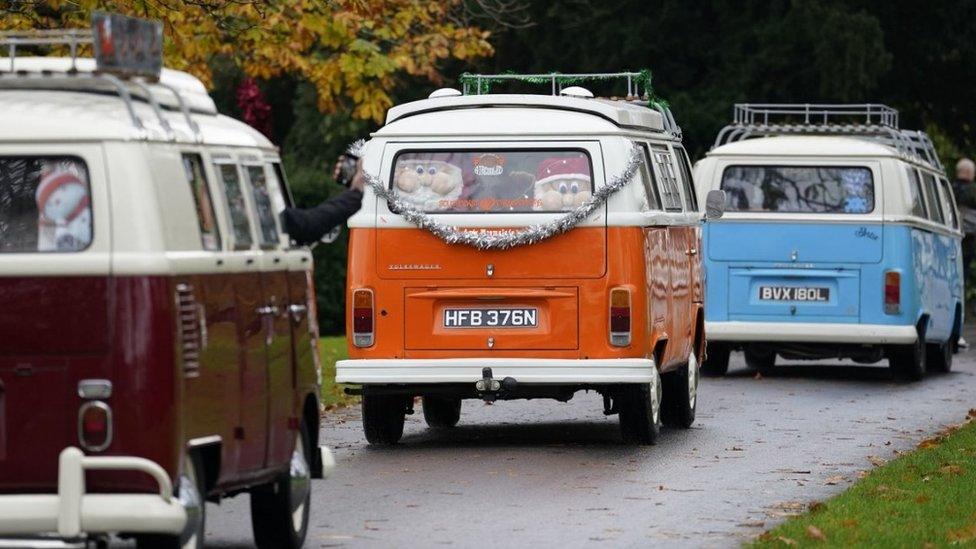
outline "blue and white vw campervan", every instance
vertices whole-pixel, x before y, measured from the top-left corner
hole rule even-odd
[[[778,358],[795,359],[849,358],[865,364],[887,359],[894,374],[904,379],[919,379],[926,370],[949,371],[963,322],[962,237],[954,196],[929,138],[922,132],[898,129],[898,111],[882,105],[741,105],[736,105],[734,123],[722,129],[712,150],[695,167],[700,196],[718,188],[726,193],[726,216],[704,226],[703,241],[706,270],[706,331],[709,347],[703,373],[721,375],[727,371],[730,351],[743,349],[748,366],[761,370],[772,368]]]

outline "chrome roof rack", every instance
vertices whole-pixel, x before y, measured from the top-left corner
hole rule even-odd
[[[175,87],[156,80],[148,80],[144,77],[119,75],[94,70],[84,71],[78,68],[78,46],[93,45],[93,33],[91,29],[58,29],[52,30],[0,31],[0,52],[5,45],[8,55],[9,66],[0,65],[0,89],[30,89],[113,92],[123,101],[132,124],[144,139],[147,135],[145,125],[136,113],[133,103],[133,96],[130,86],[142,93],[169,140],[176,141],[176,135],[162,112],[163,108],[148,84],[161,86],[173,94],[196,142],[203,142],[199,126],[193,119],[187,103]],[[70,51],[71,66],[65,71],[42,70],[38,71],[16,70],[17,51],[19,46],[67,46]]]
[[[465,73],[460,78],[463,95],[481,95],[490,93],[491,83],[510,81],[549,86],[552,96],[560,96],[565,86],[585,81],[626,81],[627,90],[625,98],[599,98],[625,102],[651,108],[659,112],[662,116],[665,132],[680,140],[682,132],[668,106],[661,102],[651,100],[652,91],[649,84],[649,72],[639,72],[593,73],[557,73],[519,74],[512,73],[494,74],[475,74]]]
[[[899,111],[883,104],[751,104],[734,104],[733,122],[721,129],[712,148],[726,144],[751,138],[784,135],[823,135],[850,136],[871,140],[894,149],[903,156],[926,162],[942,171],[943,167],[930,138],[922,131],[899,129]]]

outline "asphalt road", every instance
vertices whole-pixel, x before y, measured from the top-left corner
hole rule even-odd
[[[954,372],[909,385],[893,382],[884,366],[858,366],[845,361],[780,367],[775,374],[759,379],[745,369],[741,355],[733,355],[733,367],[728,378],[702,380],[697,423],[689,430],[665,430],[662,441],[654,447],[632,447],[621,444],[616,417],[603,417],[600,396],[582,393],[567,404],[548,400],[501,402],[490,406],[477,401],[464,401],[460,426],[447,432],[428,431],[420,413],[408,417],[403,443],[392,449],[370,449],[363,440],[358,408],[326,416],[321,438],[334,448],[339,466],[332,478],[314,483],[311,525],[306,547],[487,546],[648,546],[735,546],[814,502],[844,490],[864,470],[907,449],[944,426],[961,421],[976,404],[976,351],[957,355]],[[217,547],[249,547],[252,539],[246,496],[208,507],[207,541]]]

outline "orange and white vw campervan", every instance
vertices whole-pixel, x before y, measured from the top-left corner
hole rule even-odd
[[[430,427],[449,427],[458,423],[462,399],[552,398],[565,401],[584,388],[602,393],[606,414],[619,413],[622,436],[633,443],[655,443],[661,422],[688,428],[694,421],[698,372],[704,346],[701,267],[698,254],[701,220],[680,132],[668,109],[634,101],[596,99],[585,89],[573,86],[553,95],[466,95],[451,89],[438,90],[430,98],[391,108],[384,125],[364,147],[364,170],[368,183],[361,210],[349,221],[348,326],[350,359],[337,363],[337,382],[362,385],[363,428],[370,444],[395,444],[402,435],[405,415],[421,395],[425,419]],[[552,76],[554,92],[566,75]]]

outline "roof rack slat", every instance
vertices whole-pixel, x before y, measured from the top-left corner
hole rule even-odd
[[[733,106],[733,122],[720,130],[712,148],[750,138],[783,135],[849,135],[855,137],[869,139],[894,149],[901,155],[925,162],[944,172],[943,167],[932,142],[924,132],[899,128],[899,112],[894,108],[881,104],[760,104],[740,103]]]

